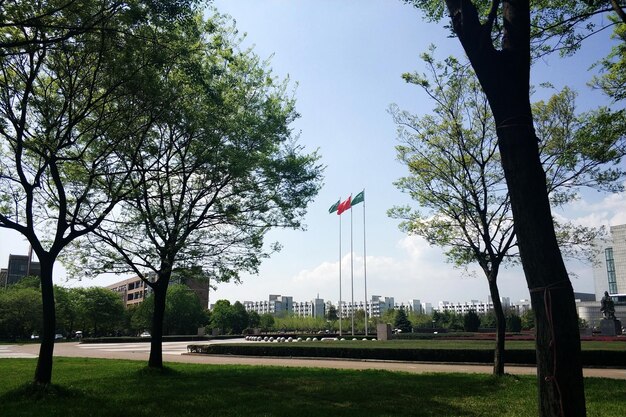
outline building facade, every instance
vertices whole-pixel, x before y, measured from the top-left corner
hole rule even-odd
[[[39,262],[32,261],[32,256],[28,255],[18,255],[10,254],[7,267],[0,270],[0,284],[5,287],[16,283],[26,276],[40,276],[41,270]]]
[[[139,304],[152,292],[151,288],[143,281],[139,277],[135,276],[112,284],[106,287],[119,295],[126,307],[128,307]]]
[[[293,298],[294,297],[270,294],[268,300],[258,301],[244,301],[243,304],[247,312],[254,311],[260,315],[263,314],[271,314],[277,316],[281,316],[294,313],[294,305]],[[299,303],[298,306],[299,311],[307,309]]]
[[[438,311],[443,312],[448,311],[460,314],[465,314],[470,311],[474,311],[478,314],[484,314],[493,309],[493,301],[489,295],[487,302],[475,300],[452,303],[448,301],[440,301]],[[503,308],[506,309],[512,306],[508,297],[501,297],[500,300]]]
[[[613,296],[615,301],[626,301],[626,224],[610,227],[610,237],[601,241],[597,241],[595,245],[594,264],[593,271],[595,288],[596,300],[601,299],[606,291]]]
[[[139,304],[152,293],[152,289],[142,280],[138,276],[134,276],[105,287],[119,294],[125,306],[128,307]],[[182,284],[187,286],[197,295],[200,300],[201,304],[204,308],[208,308],[208,301],[209,294],[208,283],[201,282],[193,280],[182,280],[173,276],[169,284]],[[148,279],[154,283],[155,275],[149,275]]]

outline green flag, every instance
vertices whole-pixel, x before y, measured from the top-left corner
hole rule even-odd
[[[339,200],[331,206],[328,211],[330,215],[331,214],[339,209],[338,208],[338,207],[340,203],[340,200]]]
[[[353,206],[364,201],[364,190],[363,190],[354,197],[351,202],[351,206]]]

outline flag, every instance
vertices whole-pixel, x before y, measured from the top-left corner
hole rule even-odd
[[[354,198],[351,202],[351,207],[364,201],[364,190],[363,190],[354,197]]]
[[[351,208],[351,195],[349,198],[344,201],[340,203],[337,210],[337,214],[340,215],[345,211]]]
[[[328,211],[329,213],[330,214],[338,210],[338,208],[340,204],[340,199],[330,207]]]

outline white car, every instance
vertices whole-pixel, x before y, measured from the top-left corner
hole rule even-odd
[[[147,338],[151,337],[151,334],[149,332],[145,331],[140,334],[141,339],[142,338]]]

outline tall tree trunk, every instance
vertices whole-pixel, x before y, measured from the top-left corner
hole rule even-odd
[[[586,416],[580,349],[580,339],[573,290],[556,240],[545,182],[545,174],[539,162],[537,144],[531,125],[525,128],[503,129],[498,132],[503,165],[508,184],[522,264],[530,291],[532,306],[535,313],[540,416]]]
[[[163,369],[162,352],[163,328],[167,288],[167,284],[161,276],[153,287],[154,295],[154,308],[152,320],[151,339],[151,347],[148,365],[151,368]]]
[[[503,0],[501,8],[504,31],[501,51],[495,49],[491,38],[492,18],[482,25],[476,9],[471,0],[446,0],[455,32],[464,48],[487,97],[495,119],[502,163],[510,197],[518,245],[536,319],[536,344],[539,390],[539,415],[543,417],[559,416],[576,417],[586,415],[584,391],[580,353],[580,342],[573,291],[556,239],[548,197],[545,174],[540,163],[537,138],[534,132],[529,90],[530,66],[530,12],[528,0]],[[493,9],[490,16],[495,19],[499,9]]]
[[[35,372],[34,383],[40,385],[47,385],[51,382],[53,359],[55,328],[56,324],[54,295],[53,290],[53,272],[54,258],[49,256],[38,254],[41,270],[41,287],[43,314],[43,318],[40,350]]]
[[[506,321],[500,297],[499,290],[497,286],[497,282],[495,278],[490,277],[488,280],[489,284],[490,295],[493,303],[495,316],[496,316],[496,343],[494,353],[494,361],[493,374],[497,376],[504,376],[505,349]]]

